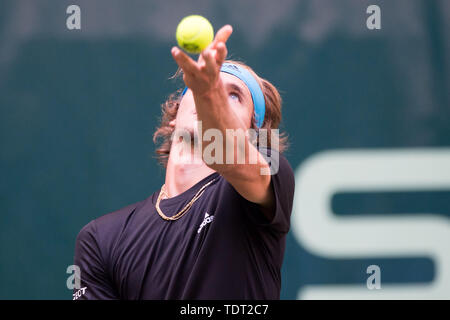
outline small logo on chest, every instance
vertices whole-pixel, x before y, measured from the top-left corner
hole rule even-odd
[[[203,227],[212,222],[214,218],[214,216],[213,215],[209,215],[206,211],[203,221],[199,227],[197,233],[200,233]]]

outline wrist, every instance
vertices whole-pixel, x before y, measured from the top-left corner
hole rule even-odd
[[[223,84],[220,78],[220,76],[217,81],[206,89],[206,90],[196,93],[194,91],[194,96],[197,96],[198,98],[211,99],[216,99],[220,96],[224,89],[223,88]]]

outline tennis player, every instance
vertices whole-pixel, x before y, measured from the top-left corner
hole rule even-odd
[[[281,98],[275,87],[255,74],[249,67],[241,63],[225,60],[227,53],[226,42],[233,30],[227,24],[218,31],[213,42],[200,54],[197,62],[176,47],[172,48],[172,56],[182,71],[186,87],[182,94],[174,93],[163,105],[163,116],[154,138],[163,140],[156,152],[166,169],[165,184],[146,199],[95,219],[82,228],[77,237],[74,264],[80,267],[81,288],[73,296],[78,299],[280,299],[281,271],[285,248],[286,235],[289,229],[294,190],[294,177],[289,163],[281,154],[286,144],[286,138],[275,136],[270,129],[277,129],[281,119]],[[226,132],[237,132],[252,129],[260,136],[267,130],[267,145],[255,143],[248,134],[241,144],[232,145],[236,138],[227,136]],[[206,132],[222,134],[224,146],[207,155],[210,144],[221,145],[217,134],[214,139],[206,138]],[[172,139],[175,132],[188,132],[196,143],[185,139]],[[201,152],[195,151],[200,135],[200,123],[203,131]],[[182,154],[181,150],[190,150],[192,158]],[[251,161],[250,156],[256,149],[256,161]]]

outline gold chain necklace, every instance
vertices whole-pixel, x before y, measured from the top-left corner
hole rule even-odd
[[[177,214],[170,217],[166,216],[161,210],[159,205],[163,195],[168,196],[167,192],[165,190],[165,183],[161,188],[161,190],[156,202],[155,206],[157,211],[161,218],[165,220],[172,221],[176,220],[180,218],[191,208],[193,204],[204,192],[207,186],[208,186],[217,179],[215,178],[209,182],[204,185],[195,195],[187,205],[180,211]]]

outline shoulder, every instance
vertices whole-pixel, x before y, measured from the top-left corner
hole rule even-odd
[[[289,162],[285,156],[281,154],[279,154],[279,171],[278,171],[281,176],[287,179],[287,182],[292,183],[290,184],[295,184],[294,173],[294,172]]]
[[[276,187],[280,187],[284,191],[293,196],[294,191],[295,187],[295,183],[294,172],[289,162],[285,156],[274,149],[270,149],[261,147],[258,150],[267,162],[269,164],[270,172],[260,173],[272,176],[271,177],[271,184]],[[220,183],[218,184],[222,189],[224,188],[232,193],[240,196],[238,192],[234,188],[227,180],[227,179],[220,174],[219,179]],[[222,192],[225,190],[221,190]]]
[[[126,225],[129,219],[136,211],[139,208],[148,200],[147,199],[128,205],[117,210],[103,215],[93,220],[92,220],[81,229],[77,236],[77,242],[95,244],[100,249],[114,246],[114,241],[124,228]]]
[[[285,234],[289,231],[290,225],[290,218],[292,210],[295,187],[295,182],[294,173],[291,166],[285,156],[276,151],[277,150],[261,148],[260,152],[266,160],[269,165],[271,178],[270,183],[274,197],[274,205],[269,218],[265,215],[264,215],[260,206],[253,203],[247,202],[248,211],[247,215],[253,223],[253,224],[261,227],[265,230],[270,229],[274,230],[278,234]]]
[[[124,225],[131,215],[145,203],[147,199],[128,205],[117,210],[106,214],[94,220],[93,220],[98,230],[107,232],[119,228]]]
[[[264,157],[268,163],[270,167],[272,176],[281,176],[282,179],[286,179],[286,182],[293,184],[294,182],[294,173],[292,168],[289,162],[285,156],[277,151],[273,149],[264,148],[260,147],[259,151]]]

